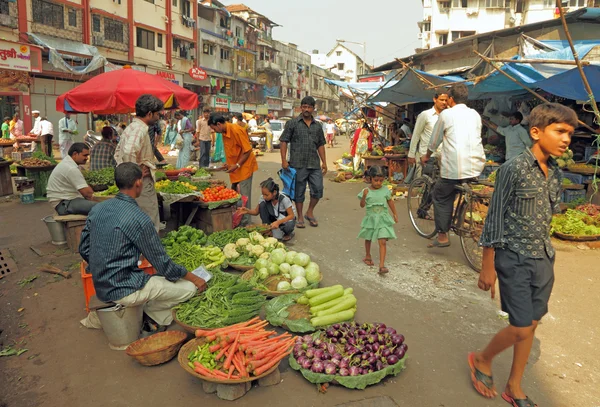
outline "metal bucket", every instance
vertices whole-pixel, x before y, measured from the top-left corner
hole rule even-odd
[[[109,342],[109,347],[114,350],[125,350],[129,344],[137,340],[141,331],[143,316],[143,305],[128,307],[124,307],[118,304],[113,307],[98,309],[97,314],[102,326],[102,328]]]
[[[63,224],[55,221],[52,215],[49,215],[42,219],[45,223],[51,236],[51,240],[52,244],[57,245],[62,245],[67,244],[65,232]]]
[[[32,204],[35,202],[34,195],[34,189],[28,189],[21,192],[19,194],[21,203],[24,204]]]

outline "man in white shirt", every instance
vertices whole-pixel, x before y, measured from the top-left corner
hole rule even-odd
[[[54,135],[53,126],[51,122],[45,117],[42,117],[40,122],[41,142],[41,149],[43,153],[50,157],[53,157],[52,140]]]
[[[210,108],[205,108],[203,111],[203,116],[198,119],[196,123],[196,137],[199,141],[200,145],[200,151],[199,166],[205,168],[210,165],[210,155],[211,147],[214,143],[213,134],[211,129],[208,124],[208,120],[211,112]]]
[[[41,123],[40,111],[36,110],[32,110],[32,116],[34,120],[34,124],[32,130],[27,134],[30,136],[41,137],[41,132],[40,121]],[[36,142],[32,142],[31,149],[31,151],[35,151],[36,146]]]
[[[68,156],[68,152],[73,143],[73,135],[77,133],[77,125],[75,120],[71,120],[71,116],[70,113],[66,113],[64,118],[61,118],[58,125],[59,129],[59,146],[62,160],[67,156]]]
[[[63,159],[54,169],[49,178],[47,186],[47,197],[49,202],[59,215],[63,216],[73,214],[87,215],[92,208],[97,202],[93,201],[93,189],[87,185],[79,166],[86,163],[90,153],[89,148],[85,143],[74,143],[68,151],[68,156]]]
[[[523,119],[523,114],[519,112],[515,112],[510,115],[509,120],[510,125],[505,127],[498,126],[492,122],[484,120],[484,124],[496,131],[500,135],[505,137],[506,151],[506,161],[507,161],[519,155],[528,148],[532,146],[533,142],[527,130],[520,124]]]
[[[329,147],[333,148],[334,144],[335,134],[336,130],[336,126],[331,118],[330,118],[325,126],[326,141]]]
[[[256,117],[258,116],[253,116],[248,122],[249,132],[253,132],[257,130],[258,126],[258,123]]]
[[[481,136],[482,123],[480,115],[473,109],[467,107],[468,89],[465,84],[459,83],[451,87],[448,93],[448,104],[450,108],[440,113],[439,118],[433,130],[427,153],[422,161],[426,163],[443,142],[440,175],[440,179],[436,182],[433,193],[435,223],[438,234],[437,239],[428,247],[448,247],[450,244],[448,236],[452,218],[454,200],[457,192],[455,188],[463,182],[478,177],[481,173],[486,162]]]
[[[435,95],[433,99],[434,106],[431,108],[420,113],[417,118],[410,144],[408,155],[408,161],[409,165],[416,165],[414,178],[421,177],[422,171],[421,158],[426,155],[433,129],[438,120],[440,113],[447,108],[448,98],[447,93],[439,93]]]
[[[408,119],[404,119],[402,125],[400,129],[400,138],[411,139],[413,132],[410,127],[410,123]]]

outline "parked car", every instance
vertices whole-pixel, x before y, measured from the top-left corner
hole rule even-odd
[[[285,125],[288,120],[271,120],[270,122],[273,135],[273,147],[275,148],[279,148],[280,144],[279,138],[283,132]]]

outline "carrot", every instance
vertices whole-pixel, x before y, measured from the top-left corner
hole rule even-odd
[[[235,366],[232,364],[229,368],[229,369],[228,373],[227,378],[230,379],[232,375],[234,370],[235,370]]]
[[[215,356],[215,360],[218,360],[222,358],[225,353],[230,347],[232,345],[228,344],[227,345],[223,347],[219,353]]]
[[[218,343],[209,347],[209,352],[213,353],[220,349],[221,349],[222,345],[221,343]]]
[[[216,334],[219,333],[225,333],[234,330],[239,330],[243,328],[248,327],[255,322],[261,320],[257,317],[254,317],[254,318],[248,321],[226,327],[216,329],[212,331],[212,332]],[[269,322],[265,321],[260,322],[264,322],[266,324],[265,325]]]
[[[266,357],[260,360],[250,362],[247,367],[248,367],[248,370],[253,371],[259,367],[265,365],[263,364],[269,363],[272,359],[273,358]]]
[[[240,374],[240,376],[244,377],[245,375],[245,370],[240,362],[240,354],[238,353],[236,353],[233,358],[232,361],[233,368],[234,366]]]
[[[236,351],[238,341],[240,336],[239,331],[229,351],[229,354],[224,363],[224,367],[225,369],[229,369],[230,364],[231,366],[231,361]]]
[[[254,370],[253,373],[255,376],[259,376],[280,362],[281,359],[291,352],[291,350],[287,350],[289,351],[283,353],[279,358],[274,358],[269,362]]]
[[[285,349],[289,348],[290,344],[286,342],[282,342],[284,343],[278,343],[272,346],[270,346],[260,350],[259,352],[254,354],[254,359],[256,360],[261,359],[268,354],[273,352],[273,351]]]
[[[203,367],[204,366],[197,362],[195,364],[194,362],[195,368],[194,370],[198,373],[204,376],[217,378],[219,376],[217,376],[211,371]]]
[[[240,338],[240,343],[250,342],[258,339],[267,337],[272,335],[276,333],[268,331],[262,331],[264,332],[259,332],[254,334],[248,335],[244,335],[244,336]]]

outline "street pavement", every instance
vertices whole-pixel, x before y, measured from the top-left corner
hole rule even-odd
[[[361,322],[383,322],[404,334],[409,348],[407,368],[397,376],[361,391],[331,386],[325,395],[282,362],[282,381],[279,385],[263,388],[255,386],[235,404],[246,406],[280,405],[293,406],[501,406],[508,405],[500,398],[485,400],[471,388],[466,353],[484,347],[493,334],[508,323],[498,315],[499,301],[476,289],[477,274],[467,267],[457,238],[448,249],[426,249],[427,241],[417,236],[408,219],[405,199],[395,202],[401,222],[395,227],[399,239],[389,242],[387,265],[391,273],[382,277],[361,262],[364,255],[363,242],[356,239],[363,213],[356,196],[365,185],[360,183],[336,183],[325,180],[325,197],[315,211],[320,227],[298,230],[291,245],[294,250],[308,253],[319,264],[324,275],[322,285],[340,284],[353,287],[358,301],[357,320]],[[97,407],[114,406],[180,406],[194,404],[226,407],[230,403],[204,393],[199,381],[182,370],[176,360],[157,367],[142,367],[123,353],[110,350],[102,331],[84,329],[78,321],[85,316],[83,291],[78,268],[79,257],[48,246],[49,236],[41,219],[52,212],[47,203],[24,205],[15,200],[0,202],[0,251],[5,254],[8,247],[20,269],[0,280],[0,342],[29,350],[20,356],[0,357],[0,407],[57,406]],[[598,332],[598,252],[571,245],[558,245],[557,280],[548,316],[539,327],[523,383],[528,395],[542,407],[600,406],[600,377],[594,366],[599,361]],[[259,157],[259,171],[254,175],[253,205],[258,201],[260,182],[270,176],[274,178],[279,167],[279,153]],[[493,369],[498,388],[502,389],[510,368],[511,351],[499,357]],[[73,278],[68,280],[37,272],[34,267],[47,261],[73,273]],[[344,146],[328,150],[328,167],[347,150]],[[37,276],[36,280],[21,288],[15,283],[30,276]],[[49,252],[41,258],[29,248],[33,245]]]

